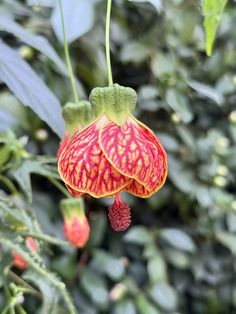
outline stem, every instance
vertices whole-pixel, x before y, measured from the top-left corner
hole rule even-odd
[[[60,246],[70,246],[70,244],[66,241],[60,240],[58,239],[45,234],[39,234],[31,232],[26,232],[22,233],[19,234],[24,237],[31,237],[40,240],[45,241],[52,244]]]
[[[48,177],[48,180],[52,182],[51,183],[55,185],[58,189],[59,190],[63,193],[66,197],[71,198],[71,194],[59,183],[56,179],[52,177]]]
[[[2,181],[6,186],[12,194],[17,194],[17,190],[13,183],[6,177],[2,175],[0,175],[0,181]]]
[[[60,13],[61,17],[62,27],[63,32],[64,50],[66,61],[67,67],[69,74],[70,80],[74,98],[75,103],[78,103],[79,101],[78,95],[75,82],[75,78],[74,76],[72,67],[71,62],[68,45],[66,31],[64,19],[62,4],[62,0],[59,0]]]
[[[112,70],[111,66],[110,49],[110,22],[111,10],[112,0],[107,0],[107,5],[106,22],[105,37],[106,55],[107,68],[108,80],[108,84],[109,86],[113,85]]]
[[[0,242],[11,250],[19,254],[28,264],[36,272],[41,276],[45,278],[49,283],[59,290],[67,306],[68,310],[68,314],[77,314],[76,310],[74,306],[70,296],[66,289],[65,284],[59,280],[57,278],[55,275],[50,273],[45,269],[41,267],[32,259],[31,255],[9,240],[1,237]]]

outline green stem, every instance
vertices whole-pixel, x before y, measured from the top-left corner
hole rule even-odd
[[[105,37],[106,55],[107,68],[108,80],[108,84],[109,86],[113,85],[112,70],[111,65],[110,48],[110,22],[111,10],[112,0],[107,0],[107,5],[106,22]]]
[[[31,255],[9,240],[4,238],[0,238],[0,243],[9,248],[10,250],[15,252],[19,254],[28,264],[36,272],[41,276],[57,289],[59,290],[67,306],[68,310],[68,314],[77,314],[76,310],[74,306],[70,296],[66,289],[66,287],[64,283],[58,280],[56,276],[55,275],[50,273],[45,269],[41,267],[32,259]]]
[[[2,181],[6,186],[12,194],[17,194],[17,190],[13,183],[6,177],[2,175],[0,175],[0,181]]]
[[[72,197],[70,193],[54,178],[52,177],[48,177],[48,180],[52,182],[51,183],[55,185],[58,189],[59,190],[67,197],[70,198]]]
[[[66,241],[60,240],[50,236],[49,235],[39,234],[31,232],[25,232],[23,233],[19,233],[24,237],[30,237],[47,242],[53,244],[60,246],[70,246],[70,244]]]
[[[70,80],[74,98],[75,103],[78,103],[79,101],[78,95],[75,82],[75,78],[74,76],[72,67],[71,62],[68,45],[66,31],[64,19],[62,4],[62,0],[59,0],[60,12],[61,16],[62,28],[63,32],[64,50],[66,61],[67,66],[69,74]]]

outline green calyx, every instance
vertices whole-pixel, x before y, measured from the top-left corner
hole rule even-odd
[[[121,86],[117,84],[107,87],[102,87],[104,88],[98,87],[93,89],[90,95],[89,99],[91,103],[92,108],[96,117],[97,116],[104,114],[112,121],[121,126],[125,123],[130,113],[134,111],[137,99],[136,92],[132,88],[126,87]]]
[[[78,103],[74,103],[70,102],[66,103],[62,110],[62,114],[66,124],[66,128],[69,133],[70,137],[74,134],[76,130],[81,129],[91,122],[93,120],[94,116],[91,106],[90,102],[83,100]]]
[[[83,199],[81,198],[66,198],[68,199],[63,199],[60,203],[60,208],[64,218],[67,222],[70,222],[75,217],[81,220],[85,217],[85,212]]]

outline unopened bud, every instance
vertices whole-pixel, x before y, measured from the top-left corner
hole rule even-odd
[[[28,264],[18,253],[14,252],[12,253],[13,257],[13,265],[22,270],[24,270],[28,268]],[[31,250],[33,252],[37,252],[37,247],[35,242],[33,238],[31,237],[27,237],[26,240],[26,244],[30,251]]]
[[[85,216],[83,200],[80,198],[75,199],[71,198],[61,200],[61,210],[63,214],[64,218],[64,233],[66,238],[72,245],[76,247],[81,248],[85,246],[89,238],[90,232],[90,228],[87,217]]]

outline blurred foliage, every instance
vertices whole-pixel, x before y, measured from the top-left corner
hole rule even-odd
[[[0,41],[0,77],[9,84],[0,83],[0,166],[1,170],[0,181],[1,188],[0,201],[0,310],[15,303],[20,314],[23,307],[27,313],[68,313],[62,302],[68,300],[63,281],[71,293],[78,313],[91,314],[109,313],[116,314],[223,314],[236,312],[235,256],[236,252],[236,200],[235,196],[236,144],[236,76],[235,72],[236,44],[235,28],[236,18],[235,4],[229,3],[223,14],[211,59],[205,55],[205,39],[200,1],[184,0],[150,1],[146,3],[139,1],[114,0],[111,29],[111,44],[114,81],[134,88],[138,94],[137,116],[157,133],[168,153],[169,163],[169,174],[167,183],[157,194],[146,200],[125,195],[132,209],[132,225],[126,233],[115,233],[108,224],[106,210],[110,200],[85,199],[92,231],[89,243],[85,249],[77,251],[63,242],[62,219],[59,209],[59,202],[63,197],[63,190],[56,168],[55,158],[59,140],[42,120],[46,121],[57,134],[62,134],[64,127],[61,121],[59,105],[73,100],[65,66],[58,13],[54,0],[2,0],[0,6],[0,34],[4,44]],[[73,65],[78,80],[77,85],[81,97],[86,98],[93,87],[107,85],[104,42],[105,1],[97,0],[77,1],[67,0],[64,5],[66,23]],[[12,249],[32,259],[29,270],[22,274],[10,266]],[[30,255],[24,244],[24,237],[32,233],[38,240],[40,255]],[[31,111],[36,107],[39,117]]]

